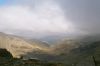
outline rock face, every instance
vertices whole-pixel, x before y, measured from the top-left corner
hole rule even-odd
[[[0,49],[0,57],[9,58],[13,58],[12,54],[8,51],[5,49]]]

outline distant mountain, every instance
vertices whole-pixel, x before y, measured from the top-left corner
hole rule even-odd
[[[93,58],[92,58],[94,56],[95,57],[95,60],[97,62],[97,64],[100,64],[100,41],[95,41],[91,43],[86,45],[88,45],[80,46],[80,47],[78,47],[78,48],[74,49],[66,57],[64,57],[63,61],[69,62],[70,63],[80,64],[81,62],[87,63],[87,62],[91,64],[91,63],[95,63],[93,62]],[[70,60],[71,62],[67,61]],[[88,61],[85,61],[88,60]],[[89,66],[89,65],[86,65]],[[76,60],[76,59],[78,59]],[[66,58],[66,59],[65,59]],[[99,63],[98,62],[99,62]],[[99,66],[99,65],[98,66]]]
[[[69,43],[69,45],[69,46],[65,44],[68,44],[68,43],[65,43],[69,41],[67,40],[62,41],[64,42],[58,42],[61,44],[57,46],[59,46],[59,48],[55,50],[57,50],[60,52],[63,52],[59,54],[59,59],[57,59],[57,61],[65,63],[71,65],[71,64],[75,64],[77,66],[77,65],[80,66],[84,65],[87,66],[91,66],[91,64],[94,64],[93,58],[92,58],[94,55],[97,65],[98,63],[98,66],[100,65],[100,41],[99,36],[87,36],[83,37],[79,38],[81,39],[73,40],[76,42],[72,43],[74,42]],[[70,50],[67,50],[67,46],[68,48]],[[70,45],[71,43],[72,45],[73,46]],[[78,40],[78,44],[77,42]],[[63,45],[64,43],[65,45]]]
[[[62,62],[68,64],[80,64],[82,61],[85,65],[85,63],[89,65],[86,66],[89,66],[90,63],[90,65],[94,63],[93,60],[92,56],[94,56],[98,64],[100,65],[100,35],[87,35],[89,36],[84,36],[75,38],[73,39],[65,38],[61,40],[59,40],[53,44],[51,48],[52,48],[52,52],[56,55],[58,56],[57,57],[53,59],[54,60],[60,62]],[[58,57],[59,57],[59,59],[57,58]]]
[[[78,48],[80,46],[80,42],[76,40],[68,39],[61,39],[63,40],[58,40],[60,41],[56,42],[52,45],[51,44],[52,48],[51,46],[52,50],[53,52],[54,50],[54,53],[58,55],[61,54],[65,53],[65,54],[69,53],[72,49]]]
[[[36,46],[34,45],[44,48],[49,48],[51,46],[47,43],[49,42],[43,41],[42,41],[34,39],[30,39],[26,42],[29,42],[31,45]]]
[[[66,54],[70,52],[72,50],[80,47],[81,46],[85,46],[92,43],[96,41],[100,41],[100,36],[98,35],[86,35],[82,36],[78,36],[72,37],[67,37],[61,38],[52,43],[51,47],[52,46],[51,48],[53,49],[51,50],[55,52],[55,54],[64,54],[62,53]]]

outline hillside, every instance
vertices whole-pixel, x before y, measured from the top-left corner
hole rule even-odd
[[[81,44],[78,40],[68,39],[61,39],[63,40],[58,40],[60,41],[53,43],[55,44],[50,46],[53,46],[51,48],[53,49],[51,50],[55,52],[53,53],[60,55],[58,54],[67,53],[65,54],[69,53],[72,49],[78,48]]]
[[[62,62],[63,61],[65,63],[70,65],[71,64],[75,64],[77,66],[77,65],[82,66],[83,65],[88,66],[92,66],[90,65],[95,66],[94,63],[92,56],[93,57],[94,57],[97,65],[99,66],[100,64],[100,41],[95,41],[91,43],[91,41],[89,44],[81,45],[77,48],[71,50],[68,54],[64,53],[59,56],[62,57],[59,61]]]
[[[74,39],[70,39],[66,38],[68,39],[65,38],[55,42],[56,43],[52,44],[51,45],[46,42],[33,39],[27,39],[20,37],[12,35],[4,34],[5,33],[0,33],[0,48],[3,48],[10,52],[14,58],[19,58],[23,56],[24,59],[38,59],[42,61],[43,62],[47,62],[51,63],[52,62],[57,63],[55,62],[60,63],[61,63],[71,66],[69,65],[75,64],[77,66],[77,65],[81,66],[83,64],[87,64],[84,66],[89,66],[89,64],[94,64],[92,56],[93,57],[94,57],[98,65],[99,66],[100,60],[100,44],[99,35],[98,37],[94,36],[90,36],[82,37]]]
[[[17,36],[9,35],[8,34],[0,33],[0,48],[4,48],[7,49],[8,51],[12,53],[13,57],[20,57],[21,55],[24,55],[29,52],[37,51],[38,52],[38,51],[42,51],[43,50],[45,52],[46,51],[45,48],[44,49],[45,45],[41,46],[39,44],[38,45],[36,43],[32,43],[32,44],[25,40],[24,38],[18,37]],[[44,46],[44,47],[43,46]],[[43,47],[43,48],[42,48]]]

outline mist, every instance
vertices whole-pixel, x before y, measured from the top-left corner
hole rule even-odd
[[[17,35],[29,37],[39,38],[54,35],[63,35],[63,34],[67,36],[68,35],[80,35],[95,34],[99,34],[100,32],[99,26],[100,22],[98,21],[100,21],[99,17],[100,13],[100,9],[99,5],[100,1],[99,0],[93,1],[95,0],[86,0],[82,1],[78,0],[74,1],[70,0],[11,0],[8,2],[9,1],[2,2],[4,3],[0,5],[0,32],[4,32],[5,33]],[[4,4],[5,3],[7,4]]]
[[[61,0],[63,1],[59,0],[59,3],[64,11],[66,18],[70,20],[70,22],[72,22],[79,30],[87,33],[88,34],[100,34],[100,29],[98,28],[100,28],[99,24],[100,26],[100,1],[98,0],[74,0],[76,1],[70,0]]]

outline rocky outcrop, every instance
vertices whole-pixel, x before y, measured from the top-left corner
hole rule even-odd
[[[11,58],[13,58],[12,54],[8,51],[5,49],[1,49],[0,47],[0,57]]]

